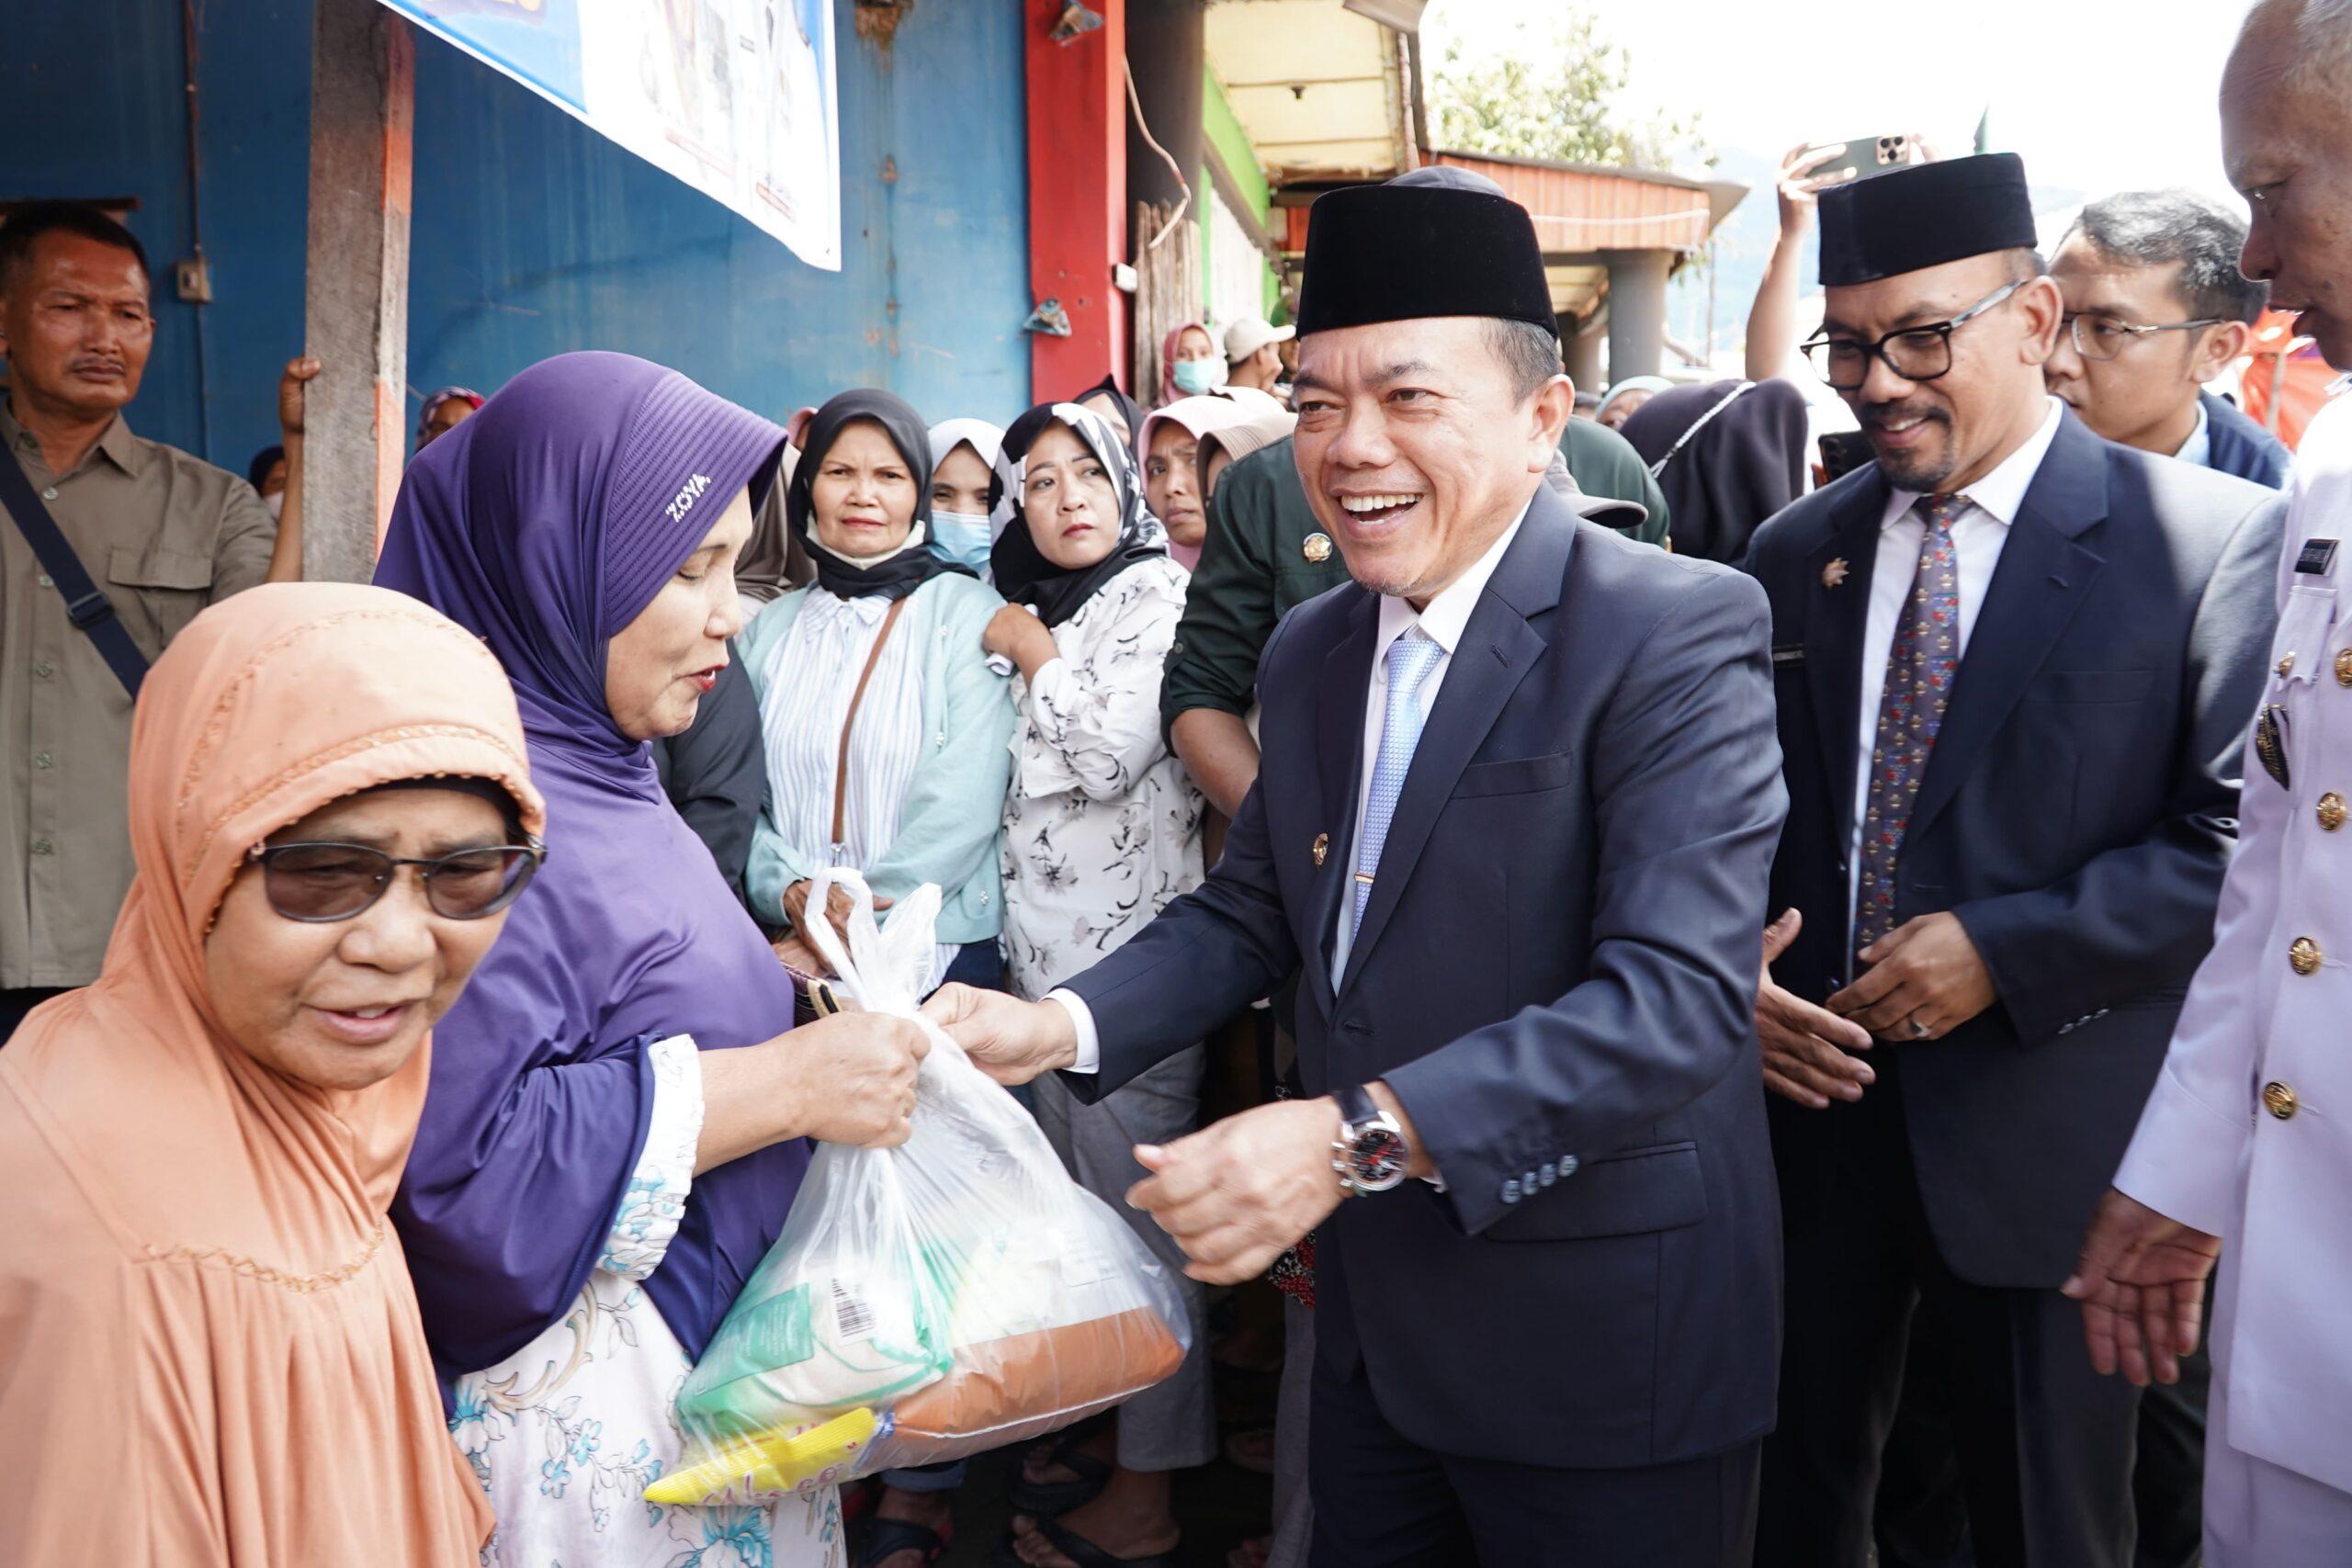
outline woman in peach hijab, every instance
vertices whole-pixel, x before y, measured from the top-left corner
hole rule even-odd
[[[426,1091],[430,1026],[454,1001],[538,862],[543,807],[527,777],[516,704],[497,661],[450,621],[404,594],[354,585],[286,584],[251,590],[200,615],[149,673],[134,721],[129,823],[138,870],[97,982],[32,1012],[0,1060],[0,1562],[157,1568],[436,1568],[472,1563],[493,1522],[481,1489],[447,1433],[408,1270],[386,1215]]]

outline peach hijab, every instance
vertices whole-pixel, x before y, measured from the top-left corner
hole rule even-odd
[[[359,585],[293,584],[255,588],[200,615],[152,669],[135,711],[129,813],[137,873],[96,983],[37,1009],[0,1055],[0,1562],[297,1568],[344,1562],[394,1568],[472,1564],[493,1523],[484,1495],[447,1433],[408,1269],[386,1216],[425,1097],[431,1044],[384,1082],[358,1091],[323,1091],[266,1070],[219,1033],[205,978],[204,937],[247,848],[328,803],[388,782],[450,773],[492,780],[514,796],[531,830],[542,828],[514,699],[497,661],[453,623],[408,596]]]

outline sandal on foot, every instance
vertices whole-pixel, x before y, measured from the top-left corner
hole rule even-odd
[[[1064,1433],[1046,1462],[1072,1471],[1079,1479],[1067,1482],[1031,1482],[1017,1467],[1006,1491],[1006,1499],[1017,1512],[1044,1518],[1071,1511],[1098,1495],[1107,1484],[1114,1466],[1082,1450],[1102,1428],[1103,1421],[1099,1417],[1074,1426]]]
[[[1139,1557],[1118,1557],[1069,1530],[1057,1518],[1040,1517],[1036,1521],[1036,1529],[1059,1552],[1078,1568],[1177,1568],[1178,1557],[1173,1551]],[[991,1558],[991,1568],[1028,1568],[1017,1551],[1014,1535],[1010,1531],[999,1539]]]
[[[910,1551],[921,1551],[924,1564],[936,1562],[954,1538],[952,1529],[944,1534],[906,1519],[876,1518],[867,1525],[856,1560],[857,1568],[876,1568],[894,1555]]]

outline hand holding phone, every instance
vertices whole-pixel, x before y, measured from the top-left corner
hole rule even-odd
[[[1829,166],[1849,144],[1840,142],[1822,145],[1803,142],[1784,155],[1777,184],[1781,226],[1784,234],[1809,228],[1815,216],[1819,190],[1857,177],[1851,170],[1832,171]]]

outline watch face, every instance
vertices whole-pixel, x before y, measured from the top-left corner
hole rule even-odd
[[[1409,1157],[1405,1142],[1396,1133],[1376,1125],[1360,1132],[1351,1142],[1347,1156],[1353,1180],[1361,1187],[1374,1188],[1391,1185],[1401,1178]]]

